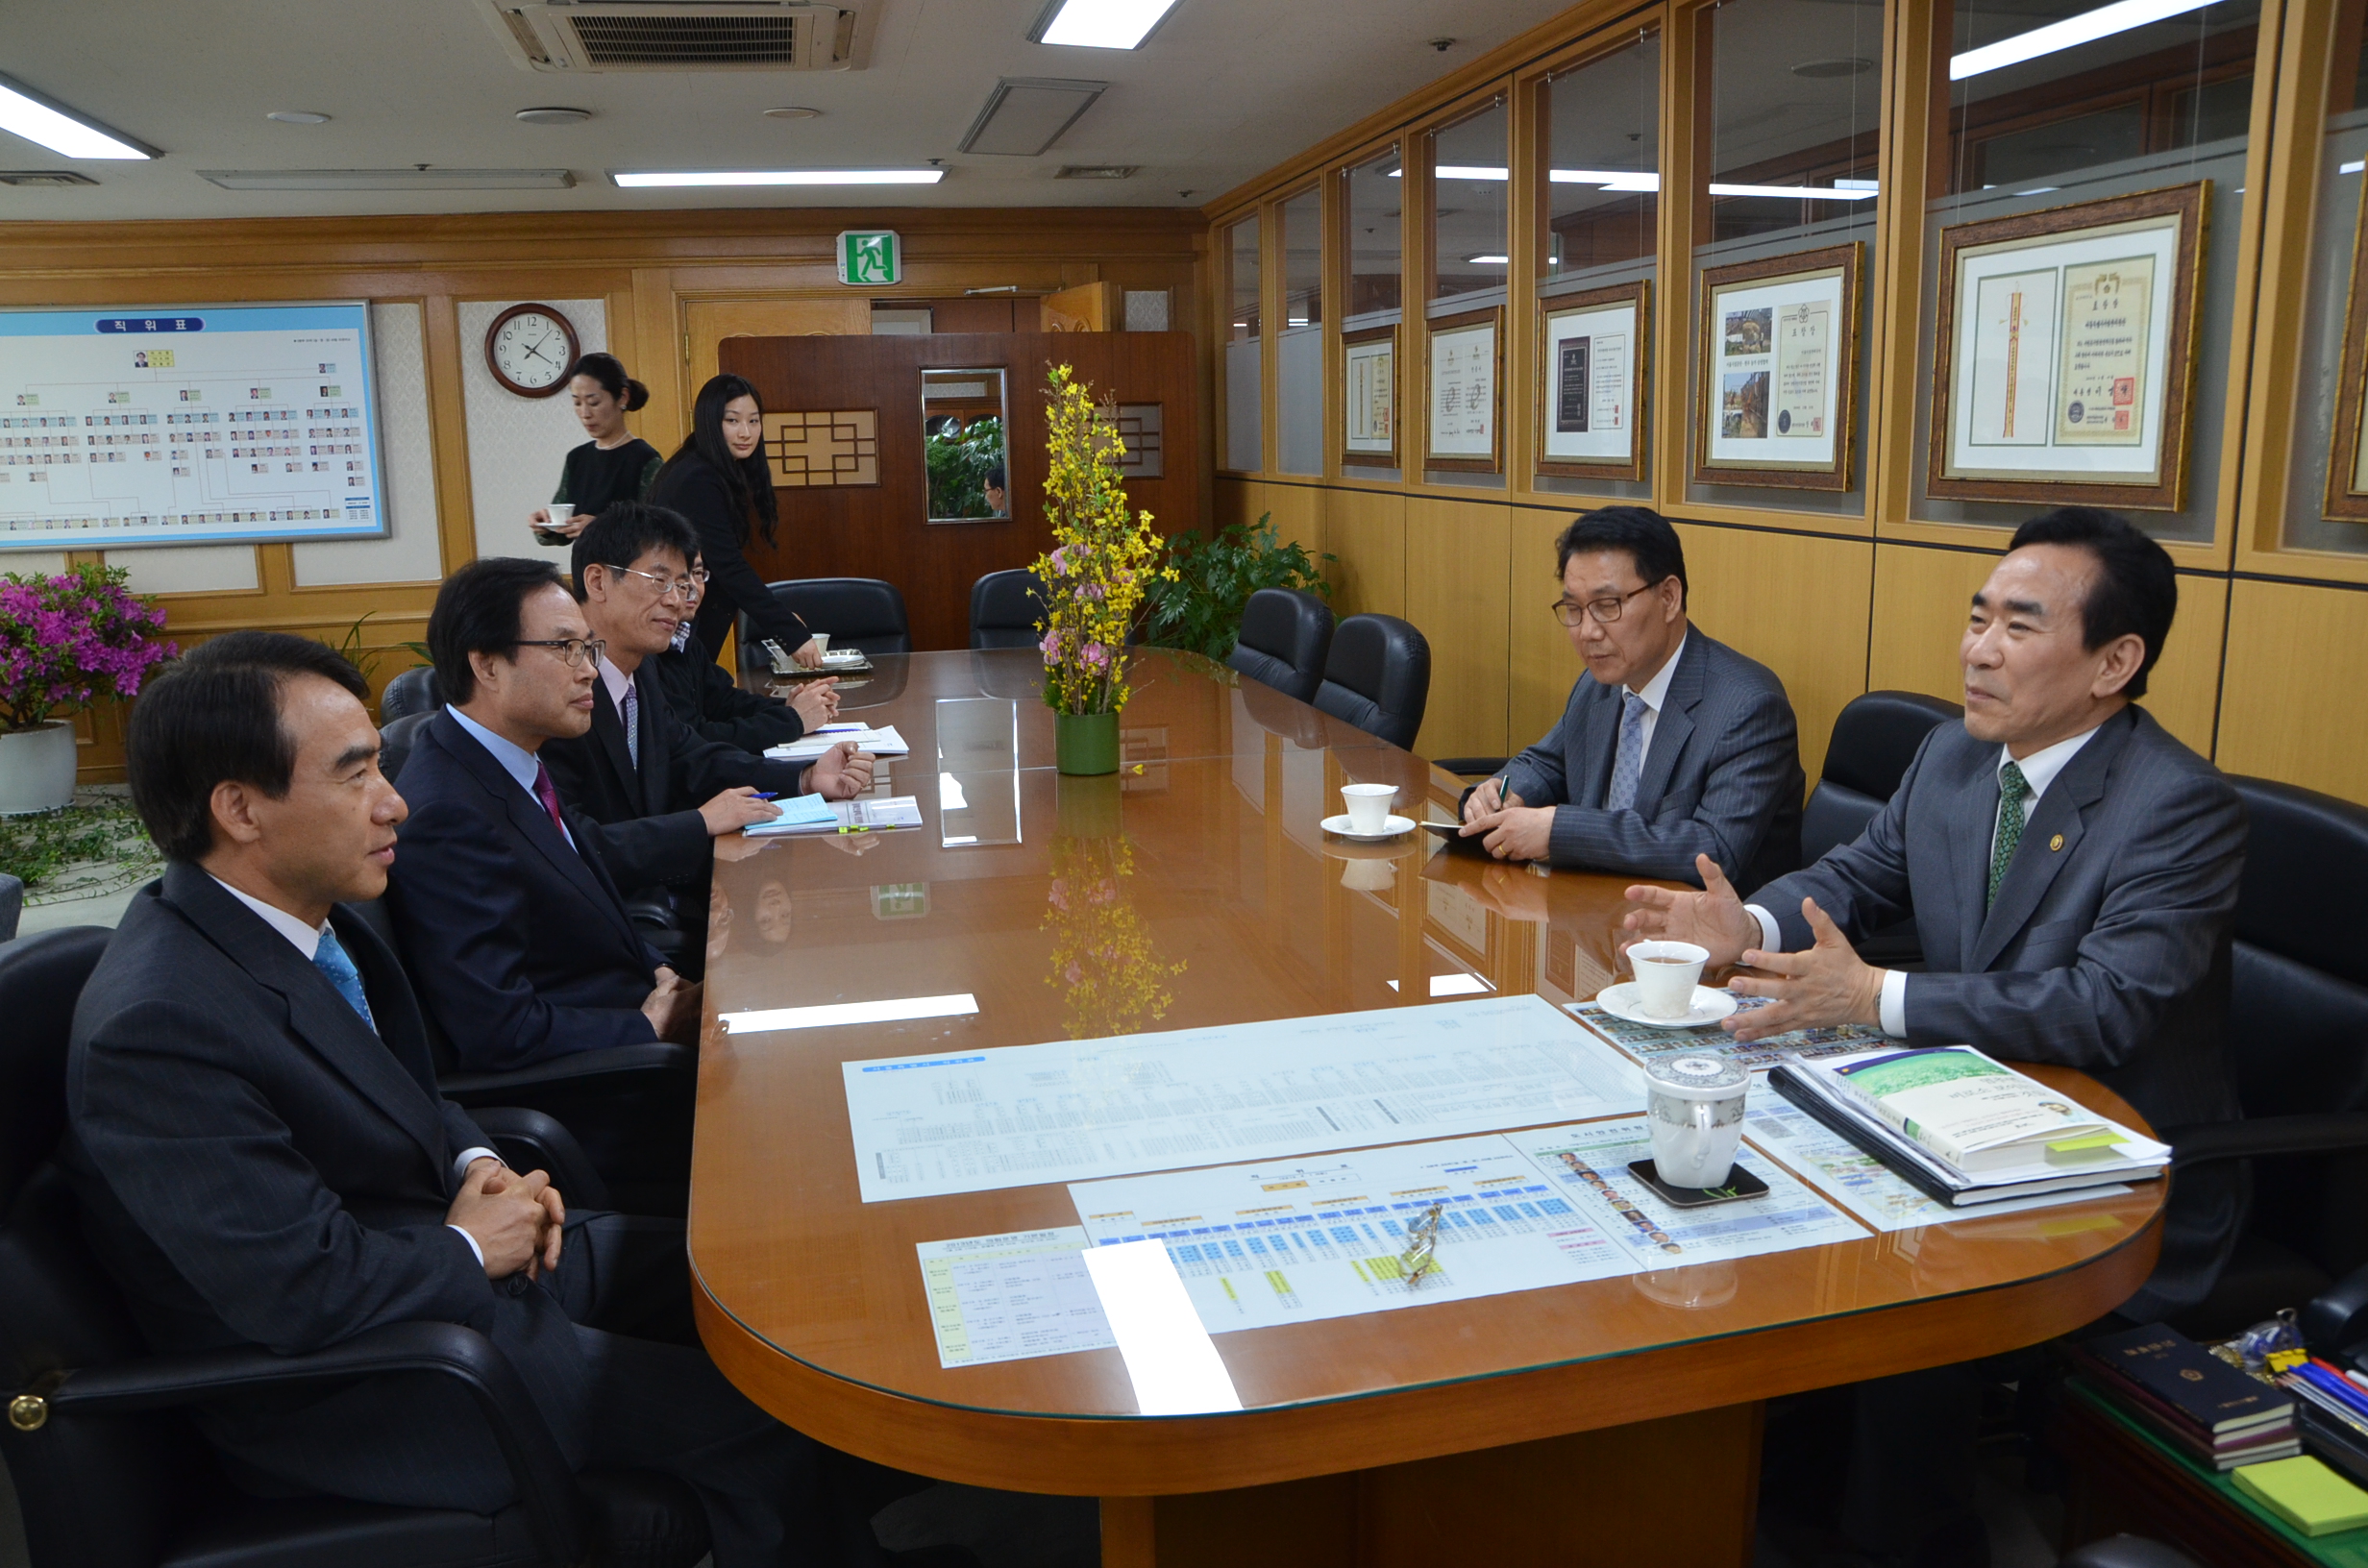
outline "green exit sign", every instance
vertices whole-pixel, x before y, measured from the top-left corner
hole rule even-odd
[[[849,285],[893,285],[901,282],[901,256],[900,235],[894,231],[870,232],[847,231],[837,234],[838,281]]]

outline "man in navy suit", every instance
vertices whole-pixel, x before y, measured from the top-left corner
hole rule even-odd
[[[556,570],[549,562],[498,557],[471,563],[446,580],[431,615],[428,639],[448,705],[420,730],[402,777],[411,811],[387,898],[398,939],[431,1014],[452,1041],[464,1071],[503,1071],[576,1051],[665,1039],[692,1043],[701,1011],[698,987],[682,981],[636,931],[600,853],[600,827],[564,805],[538,753],[550,739],[582,734],[589,725],[600,649]]]
[[[631,1326],[678,1311],[685,1274],[679,1223],[569,1212],[544,1174],[508,1171],[468,1114],[438,1095],[420,1010],[392,953],[350,907],[383,890],[407,805],[382,774],[360,674],[320,643],[250,630],[210,640],[143,691],[126,740],[132,796],[168,865],[136,897],[78,1000],[67,1067],[69,1132],[62,1153],[91,1240],[154,1348],[168,1354],[243,1345],[304,1353],[394,1322],[454,1322],[482,1333],[513,1364],[571,1466],[671,1471],[698,1490],[708,1513],[718,1568],[879,1560],[823,1471],[829,1453],[750,1405],[697,1348],[630,1336]],[[371,1377],[302,1402],[231,1397],[200,1409],[196,1421],[236,1482],[267,1494],[318,1493],[398,1506],[497,1512],[517,1495],[492,1433],[465,1397],[436,1380]]]
[[[1562,591],[1552,609],[1587,668],[1555,729],[1465,796],[1463,837],[1477,837],[1495,857],[1663,878],[1697,880],[1697,855],[1739,869],[1746,888],[1796,868],[1805,780],[1798,761],[1795,722],[1782,684],[1772,672],[1690,625],[1683,548],[1671,525],[1648,508],[1614,505],[1579,516],[1556,542]]]

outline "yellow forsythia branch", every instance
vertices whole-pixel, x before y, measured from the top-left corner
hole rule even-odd
[[[1149,583],[1174,575],[1164,564],[1164,549],[1148,510],[1130,514],[1119,469],[1125,450],[1114,417],[1099,417],[1092,392],[1064,365],[1050,370],[1046,510],[1055,548],[1033,564],[1048,604],[1039,643],[1046,669],[1045,700],[1058,713],[1080,715],[1118,711],[1130,695],[1124,673],[1126,636]]]

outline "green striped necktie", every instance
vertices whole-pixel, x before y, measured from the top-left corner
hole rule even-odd
[[[2021,839],[2026,823],[2025,802],[2033,794],[2018,764],[2009,759],[2000,770],[2001,800],[1985,910],[1992,904]]]

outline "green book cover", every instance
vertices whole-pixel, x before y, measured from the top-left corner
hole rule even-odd
[[[2368,1494],[2342,1478],[2318,1459],[2305,1456],[2241,1467],[2230,1474],[2234,1484],[2297,1529],[2313,1537],[2368,1526]]]

